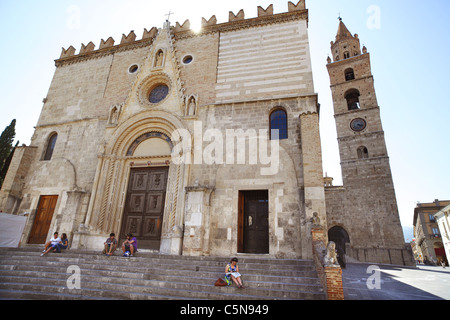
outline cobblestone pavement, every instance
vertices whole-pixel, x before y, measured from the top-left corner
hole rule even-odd
[[[384,265],[356,264],[347,264],[347,266],[343,271],[343,279],[344,295],[346,300],[450,300],[450,267],[429,266],[419,265],[416,267],[408,267]]]

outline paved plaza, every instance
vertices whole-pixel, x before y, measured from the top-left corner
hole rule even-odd
[[[347,264],[347,266],[343,271],[343,283],[345,299],[348,300],[450,300],[450,267],[430,266],[420,265],[416,267],[408,267],[385,265],[353,264]]]

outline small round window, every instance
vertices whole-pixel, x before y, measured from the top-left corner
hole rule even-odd
[[[155,86],[150,92],[149,97],[149,101],[154,104],[157,103],[161,102],[163,100],[167,97],[169,91],[169,87],[168,86],[164,84],[162,84]]]
[[[135,64],[136,65],[132,65],[129,69],[130,70],[128,70],[130,74],[133,74],[137,72],[139,68],[139,66]]]
[[[194,58],[190,55],[188,55],[183,58],[183,62],[184,64],[188,64],[192,63],[193,59]]]

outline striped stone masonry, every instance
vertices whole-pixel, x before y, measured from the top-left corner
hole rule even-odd
[[[233,101],[238,97],[242,100],[251,100],[264,97],[279,98],[294,93],[309,93],[314,91],[312,87],[312,72],[310,63],[306,21],[293,21],[261,27],[222,33],[220,37],[218,72],[216,90],[217,102],[225,103]]]

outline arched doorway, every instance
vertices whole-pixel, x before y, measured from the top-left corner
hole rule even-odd
[[[93,193],[85,224],[103,237],[113,232],[122,236],[129,232],[138,234],[138,249],[148,248],[158,250],[162,253],[178,255],[182,253],[183,230],[184,220],[184,193],[187,181],[188,164],[177,164],[172,161],[171,152],[173,145],[171,141],[172,134],[175,130],[182,129],[187,130],[181,120],[166,111],[150,110],[130,118],[119,125],[104,146],[99,157],[98,168],[94,182]],[[147,212],[141,215],[143,210]]]
[[[125,202],[120,235],[120,241],[125,240],[127,234],[130,233],[138,239],[139,248],[158,250],[160,249],[163,222],[166,197],[166,193],[169,169],[168,162],[164,166],[164,162],[158,161],[158,157],[166,158],[170,156],[173,145],[169,137],[163,133],[155,132],[149,132],[136,139],[127,152],[127,156],[136,157],[156,157],[155,165],[150,161],[146,163],[134,162],[131,165]]]
[[[345,268],[346,264],[345,258],[346,250],[346,243],[350,243],[350,239],[348,234],[344,228],[337,226],[333,226],[328,232],[328,237],[329,241],[333,241],[336,245],[336,249],[338,254],[338,261],[342,268]]]

